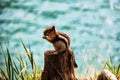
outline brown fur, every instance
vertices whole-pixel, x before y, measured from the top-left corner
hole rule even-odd
[[[51,26],[53,27],[48,27],[44,30],[43,34],[44,34],[43,38],[47,40],[49,42],[53,44],[55,51],[58,51],[56,52],[61,53],[65,51],[70,51],[70,38],[67,34],[60,32],[57,31],[55,27],[56,26]],[[74,59],[74,55],[72,52],[71,57],[73,57],[73,59]],[[77,66],[77,65],[75,61],[75,59],[74,61],[76,68]]]
[[[67,39],[67,43],[69,47],[70,45],[70,37],[66,34],[62,32],[58,32],[55,27],[56,26],[51,26],[53,27],[48,27],[44,30],[43,34],[44,34],[43,38],[52,43],[52,39],[53,41],[56,37],[57,36],[64,36],[61,38]],[[46,37],[47,36],[49,37]]]

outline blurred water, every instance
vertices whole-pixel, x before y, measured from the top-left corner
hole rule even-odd
[[[20,39],[21,37],[25,44],[26,44],[30,43],[32,51],[34,52],[34,56],[36,60],[36,62],[40,62],[36,65],[41,66],[43,66],[44,58],[44,51],[48,50],[49,49],[53,49],[51,45],[46,41],[42,39],[42,33],[44,29],[48,26],[55,25],[59,31],[64,32],[70,35],[71,39],[71,47],[74,51],[76,58],[76,60],[79,66],[83,65],[82,61],[84,58],[86,63],[89,67],[90,64],[94,64],[95,68],[99,68],[103,65],[103,61],[108,60],[109,58],[109,54],[112,55],[115,64],[118,64],[120,61],[120,0],[67,0],[17,0],[0,0],[0,43],[1,41],[4,46],[7,42],[7,38],[9,41],[9,46],[11,53],[13,57],[17,56],[19,52],[24,52],[23,48],[21,48]],[[3,56],[0,52],[0,65],[4,65]]]

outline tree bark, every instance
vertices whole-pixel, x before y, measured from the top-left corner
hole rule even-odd
[[[44,69],[41,76],[41,80],[76,80],[74,72],[73,59],[71,55],[72,53],[73,55],[72,51],[66,51],[62,53],[58,53],[52,50],[48,50],[50,51],[46,51],[44,54],[44,61],[45,59],[44,65]]]

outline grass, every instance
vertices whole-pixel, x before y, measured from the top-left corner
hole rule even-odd
[[[113,61],[111,55],[109,59],[111,60],[106,61],[105,64],[105,68],[109,70],[111,72],[116,75],[116,77],[120,79],[120,62],[119,64],[115,66],[114,64],[113,66]]]
[[[15,60],[14,62],[14,58],[13,60],[10,54],[10,51],[8,47],[6,47],[6,50],[3,49],[2,44],[0,44],[1,50],[4,56],[5,65],[5,69],[1,68],[0,69],[0,80],[40,80],[40,76],[41,74],[40,70],[37,69],[36,64],[33,58],[33,54],[30,48],[30,44],[28,47],[28,50],[22,40],[21,41],[22,45],[25,51],[28,58],[27,59],[29,60],[25,60],[21,57],[23,56],[19,56],[19,59],[17,56],[16,58],[18,62],[18,65],[17,64]],[[31,71],[28,67],[27,64],[28,66],[28,61],[29,61],[31,65],[32,71],[33,72],[29,72]],[[7,56],[4,55],[7,54]],[[17,66],[19,65],[21,66]]]
[[[33,56],[33,52],[31,51],[30,44],[28,44],[27,48],[26,46],[22,40],[21,39],[21,43],[24,49],[26,54],[24,55],[26,58],[23,58],[20,54],[19,57],[16,57],[16,60],[11,57],[10,53],[11,53],[8,47],[6,47],[5,51],[3,47],[1,43],[0,45],[0,50],[4,56],[5,66],[5,68],[0,68],[0,80],[41,80],[41,72],[43,72],[39,70],[41,69],[38,69],[34,60]],[[92,66],[89,65],[87,69],[84,71],[86,71],[85,74],[82,75],[82,73],[79,77],[79,80],[97,80],[98,71],[97,73],[97,71],[93,69],[94,64],[90,65]],[[109,60],[105,62],[105,66],[104,69],[108,69],[110,71],[114,74],[115,74],[117,78],[120,78],[120,62],[117,66],[113,65],[113,61],[111,55],[109,59]],[[81,68],[84,69],[83,65],[87,64],[85,62],[85,55],[83,58],[83,64]],[[28,62],[29,60],[30,66],[32,68],[28,68]],[[89,74],[89,79],[87,79],[87,77]],[[92,73],[92,78],[91,76]],[[24,59],[28,59],[26,60]]]

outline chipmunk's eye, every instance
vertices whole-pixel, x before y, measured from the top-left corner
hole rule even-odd
[[[46,34],[46,36],[50,34],[50,31],[46,31],[44,34],[45,36]]]

